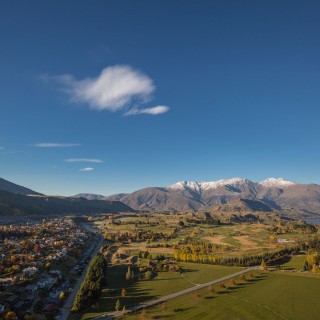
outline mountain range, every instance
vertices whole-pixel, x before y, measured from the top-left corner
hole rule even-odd
[[[107,200],[120,201],[136,210],[173,211],[203,210],[221,208],[234,200],[239,199],[255,200],[262,204],[266,205],[270,210],[299,210],[306,213],[315,214],[320,213],[320,186],[316,184],[301,184],[285,180],[281,178],[269,178],[260,182],[254,182],[250,180],[242,178],[234,178],[215,181],[205,182],[192,182],[182,181],[166,187],[152,187],[146,188],[127,194],[119,194],[103,197],[99,196],[100,199]],[[95,198],[96,195],[81,194],[84,198]]]
[[[101,201],[95,200],[88,200],[84,197],[78,198],[74,198],[55,196],[47,196],[27,188],[18,185],[3,179],[0,179],[0,216],[12,216],[35,215],[55,215],[78,214],[103,213],[132,212],[131,208],[119,201],[105,200]]]
[[[285,180],[281,178],[269,178],[260,182],[255,182],[242,178],[236,178],[205,182],[194,182],[182,181],[166,187],[149,187],[130,193],[122,193],[106,196],[97,194],[83,193],[70,197],[50,197],[0,178],[0,215],[15,214],[58,214],[131,211],[135,210],[148,211],[175,211],[208,210],[227,212],[263,211],[267,212],[276,211],[301,212],[305,214],[320,214],[320,185],[314,184],[301,184]]]

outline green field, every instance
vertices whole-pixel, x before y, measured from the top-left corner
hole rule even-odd
[[[121,242],[114,244],[106,254],[109,263],[107,287],[115,292],[103,291],[100,299],[82,314],[82,320],[90,319],[99,315],[115,311],[115,305],[118,299],[122,307],[129,307],[148,300],[156,298],[225,276],[236,272],[240,268],[177,262],[185,271],[183,277],[177,272],[158,272],[155,278],[148,281],[143,280],[125,281],[128,259],[140,252],[148,251],[155,258],[162,253],[166,258],[174,256],[174,250],[181,245],[195,250],[197,243],[213,249],[216,256],[224,258],[260,255],[269,252],[279,251],[285,248],[296,248],[301,243],[306,243],[315,234],[301,222],[297,227],[296,222],[267,219],[268,223],[236,223],[224,222],[220,225],[212,225],[202,221],[196,213],[168,215],[154,213],[146,217],[121,217],[112,219],[122,221],[117,225],[105,220],[102,224],[110,234],[121,233],[127,238]],[[315,300],[320,282],[320,277],[313,274],[300,272],[307,256],[302,252],[298,255],[284,256],[282,260],[276,261],[269,271],[259,276],[259,271],[255,271],[256,277],[253,279],[246,275],[247,279],[243,281],[236,279],[236,285],[226,282],[227,290],[220,289],[219,285],[215,286],[213,295],[204,289],[192,294],[179,297],[167,303],[168,310],[160,306],[146,311],[148,319],[161,319],[165,318],[178,319],[276,319],[288,320],[303,319],[318,319],[319,308]],[[159,235],[148,237],[152,233],[163,233],[172,237],[167,241],[167,237]],[[137,239],[135,235],[138,231],[144,233],[146,237]],[[146,265],[150,261],[141,259],[140,266]],[[128,318],[137,319],[142,315],[129,315]],[[126,296],[121,297],[122,288],[126,288]],[[278,239],[285,239],[289,242],[278,242]],[[171,246],[164,246],[168,242]]]
[[[306,255],[304,254],[305,255],[292,256],[290,261],[282,265],[281,264],[281,269],[288,270],[292,270],[301,271],[302,268],[306,259]]]
[[[209,320],[213,319],[226,320],[238,319],[239,320],[253,320],[257,319],[274,320],[287,320],[316,319],[320,319],[320,305],[318,302],[318,296],[320,285],[320,276],[306,276],[297,273],[293,274],[276,272],[266,272],[250,281],[233,286],[223,293],[218,293],[220,289],[215,286],[215,292],[212,296],[204,289],[199,291],[199,295],[191,294],[177,298],[167,302],[168,311],[164,311],[161,306],[148,310],[146,319],[161,319],[165,318],[172,319],[195,320],[193,319]],[[124,319],[140,319],[141,315],[127,315]]]
[[[118,289],[119,293],[113,296],[102,295],[98,303],[94,305],[84,313],[82,319],[88,319],[110,311],[114,311],[115,304],[118,299],[120,299],[121,305],[129,306],[141,302],[182,290],[194,286],[191,282],[198,283],[202,283],[210,281],[241,270],[241,268],[233,267],[215,266],[211,265],[188,263],[181,263],[180,265],[187,271],[184,273],[185,279],[181,277],[179,273],[175,272],[159,272],[157,276],[152,280],[148,281],[143,280],[132,282],[125,281],[126,268],[115,267],[108,269],[108,277],[107,275],[108,288],[113,289]],[[120,292],[122,288],[126,289],[127,293],[126,297],[120,297]]]

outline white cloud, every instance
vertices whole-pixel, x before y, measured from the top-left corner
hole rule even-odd
[[[90,167],[86,167],[81,169],[78,171],[87,172],[94,170],[94,168]]]
[[[158,115],[161,114],[168,112],[170,108],[166,106],[154,106],[156,107],[140,109],[134,108],[125,113],[126,116],[142,114]]]
[[[73,147],[80,146],[80,144],[66,143],[38,143],[33,145],[34,147],[45,148],[56,148]]]
[[[156,115],[167,111],[170,109],[167,107],[166,111],[158,111],[153,108],[139,108],[144,104],[152,100],[152,93],[156,90],[151,78],[139,71],[125,65],[115,65],[103,69],[98,77],[94,78],[85,78],[78,81],[73,75],[67,74],[51,77],[47,75],[43,75],[39,78],[45,82],[52,80],[59,82],[62,86],[62,90],[70,96],[72,102],[79,102],[88,104],[91,109],[102,110],[106,110],[114,112],[124,110],[128,116],[130,114],[140,114],[142,113]],[[139,109],[139,112],[134,111]]]
[[[73,163],[77,162],[81,162],[96,163],[103,163],[104,161],[99,159],[95,159],[81,158],[68,158],[70,159],[66,159],[65,162]]]

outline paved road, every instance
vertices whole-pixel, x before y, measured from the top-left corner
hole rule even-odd
[[[76,295],[84,279],[90,264],[92,260],[96,255],[101,247],[103,243],[103,238],[101,235],[101,238],[94,249],[91,255],[92,257],[90,261],[88,263],[80,278],[78,280],[73,289],[73,290],[68,297],[63,307],[60,315],[59,316],[59,320],[67,320],[74,302]]]
[[[126,313],[130,313],[154,306],[183,295],[190,293],[215,284],[219,283],[246,273],[259,268],[259,266],[253,266],[255,267],[250,267],[224,277],[205,283],[197,285],[193,287],[176,292],[162,297],[157,299],[155,299],[141,303],[126,309]],[[116,312],[109,313],[92,319],[94,320],[105,320],[115,318],[122,315],[121,310]]]

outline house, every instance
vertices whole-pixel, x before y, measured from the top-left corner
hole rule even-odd
[[[24,310],[26,306],[24,301],[19,300],[13,307],[13,308],[16,312]]]
[[[27,291],[31,293],[35,293],[38,289],[38,288],[37,284],[33,284],[31,285],[31,284],[26,287],[26,291]]]
[[[43,307],[43,312],[47,313],[48,312],[53,312],[57,310],[58,308],[58,306],[56,304],[52,303],[48,304],[44,309]]]
[[[35,267],[28,267],[30,268],[26,268],[22,270],[22,272],[24,275],[25,276],[29,277],[36,274],[38,271],[39,270]]]
[[[12,295],[6,299],[6,302],[10,304],[12,307],[19,299],[19,297],[15,294]]]

